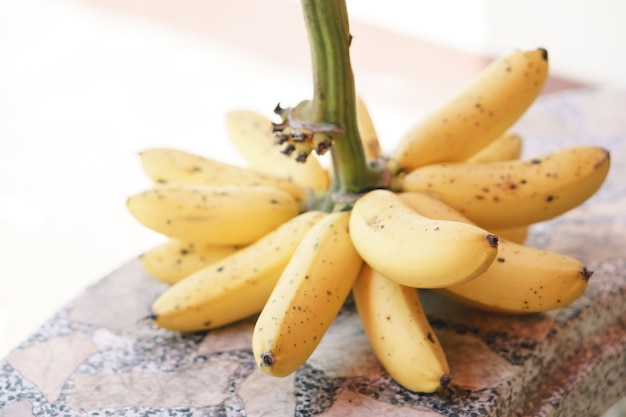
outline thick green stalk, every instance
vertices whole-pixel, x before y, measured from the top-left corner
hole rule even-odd
[[[355,85],[351,64],[349,50],[351,38],[345,0],[302,0],[302,8],[310,45],[313,70],[314,92],[312,101],[308,102],[299,117],[303,116],[309,122],[329,124],[339,127],[341,131],[333,134],[331,151],[333,166],[333,180],[328,197],[325,203],[325,208],[341,208],[342,203],[334,199],[350,200],[350,196],[371,188],[377,185],[380,174],[372,171],[367,164],[357,125]]]

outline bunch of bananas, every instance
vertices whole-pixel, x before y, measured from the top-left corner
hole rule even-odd
[[[152,318],[159,327],[184,332],[203,331],[219,327],[259,313],[252,337],[252,350],[262,372],[281,377],[294,372],[310,357],[351,291],[367,337],[382,365],[400,385],[417,392],[432,392],[451,382],[445,354],[421,306],[418,291],[429,288],[462,303],[485,310],[513,314],[540,312],[566,306],[582,294],[592,273],[577,259],[524,245],[529,225],[556,217],[584,202],[598,190],[609,171],[609,152],[594,146],[573,147],[529,159],[520,159],[522,140],[509,129],[537,97],[549,72],[546,50],[515,51],[489,65],[466,90],[408,130],[392,154],[383,155],[372,121],[362,100],[358,100],[357,122],[368,161],[386,165],[390,186],[361,194],[350,210],[326,213],[310,205],[313,198],[328,192],[331,174],[315,156],[300,164],[276,150],[275,125],[266,117],[243,109],[227,114],[230,139],[250,166],[243,168],[174,149],[151,149],[140,154],[143,167],[154,187],[129,198],[128,209],[140,223],[168,237],[167,242],[142,254],[141,262],[152,276],[171,285],[152,305]]]

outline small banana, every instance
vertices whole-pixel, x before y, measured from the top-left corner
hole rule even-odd
[[[471,163],[482,163],[500,161],[506,161],[520,159],[522,151],[522,140],[519,135],[512,133],[506,133],[495,140],[465,160]]]
[[[497,237],[475,226],[459,222],[434,220],[419,215],[396,194],[387,190],[379,189],[368,193],[355,202],[350,219],[350,231],[355,247],[366,263],[389,279],[403,285],[418,288],[436,288],[458,284],[473,278],[487,269],[497,255]]]
[[[329,187],[329,178],[325,169],[315,157],[311,156],[303,163],[299,163],[280,152],[280,148],[274,142],[274,135],[271,121],[258,113],[246,110],[235,110],[227,113],[227,127],[231,141],[237,150],[252,168],[286,178],[306,190],[312,190],[314,194],[323,192]]]
[[[327,214],[310,210],[292,219],[257,241],[233,254],[194,273],[169,288],[153,303],[152,310],[153,319],[158,326],[172,330],[190,332],[211,329],[225,325],[259,312],[263,307],[277,281],[300,242],[311,227]]]
[[[469,282],[435,290],[463,304],[489,311],[515,314],[541,312],[566,306],[578,298],[585,290],[591,273],[581,262],[573,258],[553,252],[537,249],[501,239],[499,243],[497,258],[485,271]],[[470,222],[467,218],[444,203],[426,194],[413,192],[400,194],[400,198],[416,211],[422,215],[437,219],[465,222]]]
[[[383,156],[383,152],[380,145],[378,135],[374,124],[365,102],[360,96],[357,96],[356,105],[357,124],[363,147],[365,154],[367,160],[374,160]]]
[[[189,241],[220,245],[246,245],[263,236],[299,213],[300,208],[297,201],[285,191],[265,186],[212,186],[181,184],[162,184],[128,198],[127,206],[132,215],[145,226],[167,236]]]
[[[533,102],[539,94],[547,77],[548,69],[548,56],[546,50],[542,48],[530,51],[516,51],[491,63],[465,90],[428,116],[410,128],[401,139],[395,151],[394,156],[398,166],[408,172],[427,164],[451,161],[463,161],[501,135],[514,124]]]
[[[543,312],[565,307],[580,297],[585,290],[592,272],[587,269],[583,263],[569,256],[517,244],[513,242],[501,241],[497,259],[485,272],[469,282],[436,290],[444,295],[464,304],[487,311],[515,314]]]
[[[212,245],[204,243],[197,243],[184,241],[177,239],[168,239],[167,241],[146,251],[140,256],[140,261],[144,269],[153,277],[163,282],[170,284],[174,284],[194,272],[203,268],[232,254],[242,247],[231,245]]]
[[[353,288],[353,295],[358,313],[371,346],[382,365],[396,382],[409,390],[428,393],[433,392],[450,383],[449,368],[444,351],[428,321],[419,299],[417,289],[398,284],[386,278],[365,263]]]
[[[404,176],[402,184],[403,190],[429,192],[463,214],[477,224],[487,229],[517,227],[551,219],[577,206],[593,195],[602,184],[609,170],[610,164],[609,152],[601,147],[591,146],[572,146],[538,158],[477,164],[465,163],[446,163],[429,165],[418,169]]]
[[[254,356],[262,371],[269,375],[280,377],[289,375],[302,365],[311,355],[343,305],[357,277],[363,262],[354,248],[348,230],[350,212],[334,212],[319,220],[309,231],[299,245],[280,278],[267,303],[259,315],[254,329],[252,343]]]
[[[302,188],[286,178],[248,168],[241,167],[221,162],[181,150],[168,148],[152,148],[140,153],[143,169],[150,179],[156,183],[176,183],[210,185],[264,185],[284,190],[300,201],[306,196]]]

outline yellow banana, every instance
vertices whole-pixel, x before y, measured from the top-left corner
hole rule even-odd
[[[343,305],[357,277],[363,262],[354,248],[348,230],[350,212],[335,212],[326,216],[312,227],[301,242],[278,282],[267,303],[258,317],[253,334],[252,344],[254,356],[262,371],[267,374],[280,377],[289,375],[302,365],[311,355]]]
[[[353,288],[353,295],[358,313],[371,346],[382,365],[396,382],[409,390],[428,393],[433,392],[450,383],[449,368],[445,354],[424,312],[416,289],[395,283],[374,270],[369,265],[364,265]]]
[[[495,140],[468,158],[467,157],[467,162],[474,163],[482,163],[500,161],[516,160],[520,158],[522,151],[522,141],[519,135],[512,133],[506,133]]]
[[[584,291],[591,274],[581,262],[573,258],[556,253],[524,246],[511,241],[500,239],[497,258],[484,272],[468,282],[435,290],[462,303],[485,310],[514,314],[540,312],[546,311],[566,306],[578,298]],[[429,195],[415,193],[400,193],[400,198],[420,214],[431,218],[454,221],[469,222],[465,217],[444,203]]]
[[[418,169],[404,176],[402,183],[403,190],[429,192],[459,211],[475,223],[487,229],[523,226],[553,218],[581,204],[595,193],[603,183],[610,166],[609,152],[602,148],[593,146],[576,146],[563,149],[539,158],[478,164],[464,163],[446,163],[429,165]]]
[[[227,127],[231,141],[235,147],[252,168],[286,178],[306,190],[311,190],[315,193],[323,192],[328,188],[329,180],[327,172],[318,160],[312,156],[303,163],[299,163],[281,153],[280,147],[274,144],[274,135],[272,131],[272,122],[260,114],[245,110],[236,110],[227,113]]]
[[[363,147],[365,153],[366,159],[373,160],[383,156],[383,152],[380,145],[378,135],[374,124],[370,114],[364,101],[360,96],[357,96],[356,105],[357,124]]]
[[[469,282],[436,290],[461,303],[484,310],[512,314],[543,312],[564,307],[579,298],[586,289],[591,273],[581,262],[571,257],[510,242],[502,241],[497,259],[485,272]]]
[[[527,109],[539,94],[547,77],[548,69],[548,58],[546,49],[537,49],[530,51],[516,51],[503,58],[494,61],[478,75],[471,85],[450,101],[410,128],[401,139],[395,151],[394,156],[398,166],[408,172],[424,165],[433,163],[464,160],[503,134]]]
[[[381,189],[369,192],[358,200],[353,207],[350,219],[350,231],[355,247],[366,263],[389,279],[401,284],[418,288],[438,288],[461,283],[473,278],[487,269],[497,255],[497,237],[475,226],[459,222],[434,220],[419,215],[396,194],[390,191]]]
[[[311,210],[292,219],[257,241],[233,254],[194,273],[169,288],[155,301],[152,307],[153,319],[158,326],[177,331],[190,332],[215,328],[228,324],[261,311],[278,279],[295,251],[297,246],[311,227],[327,214]]]
[[[143,267],[150,275],[159,280],[169,284],[173,284],[202,268],[222,259],[232,254],[242,247],[231,245],[212,245],[204,243],[197,243],[184,241],[176,239],[170,239],[165,242],[150,249],[140,256],[140,260]]]
[[[168,148],[152,148],[140,153],[141,162],[144,170],[150,179],[157,183],[177,183],[211,185],[261,185],[273,187],[284,190],[297,199],[302,199],[306,196],[304,190],[289,179],[249,168],[245,168],[221,162],[181,150]]]
[[[275,188],[264,186],[212,186],[181,184],[163,184],[128,198],[127,206],[132,215],[143,225],[167,236],[189,241],[221,245],[246,245],[258,239],[299,213],[299,206],[296,200],[286,192]]]

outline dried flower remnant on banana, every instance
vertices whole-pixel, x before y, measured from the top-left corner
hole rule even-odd
[[[308,123],[299,121],[295,115],[298,108],[282,108],[279,103],[273,111],[283,119],[280,123],[272,123],[272,130],[274,134],[274,143],[278,145],[284,145],[281,152],[288,156],[294,155],[297,162],[303,163],[307,161],[309,155],[314,151],[319,155],[323,155],[332,147],[334,134],[343,133],[344,129],[336,125],[323,123]]]

